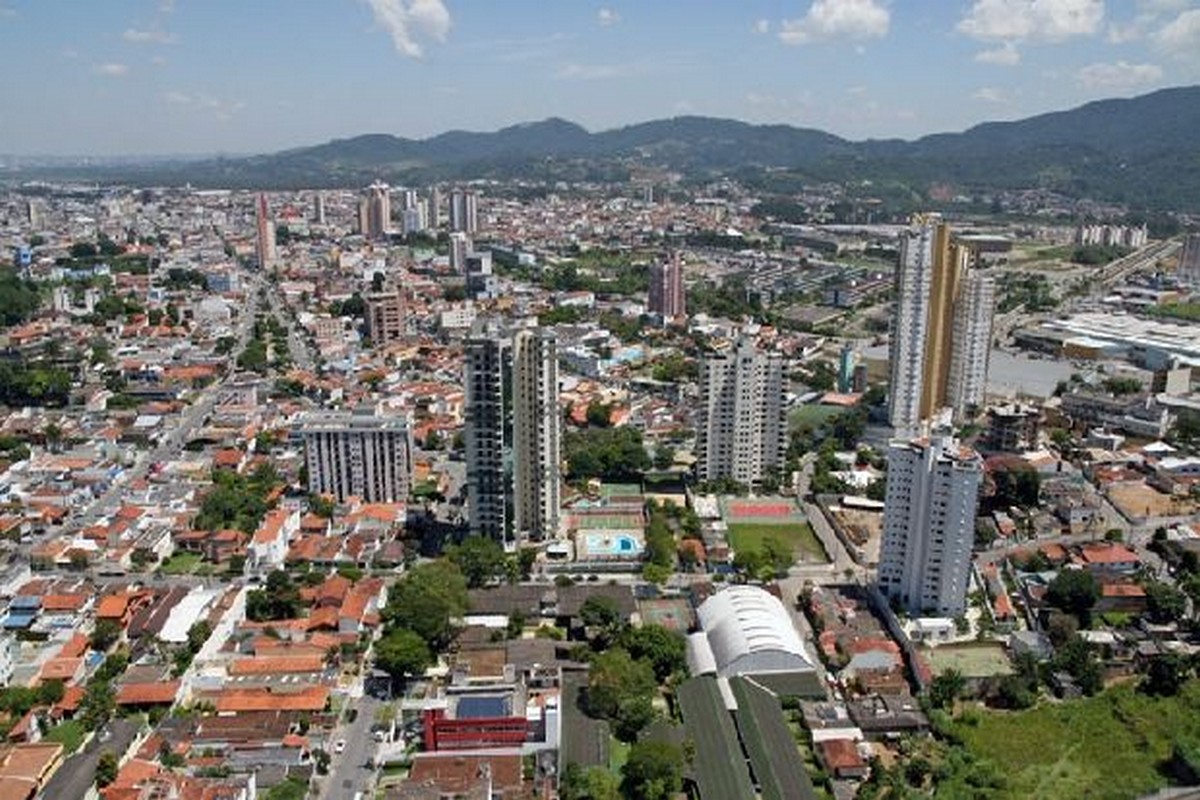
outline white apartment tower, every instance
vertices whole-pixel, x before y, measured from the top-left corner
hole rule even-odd
[[[353,412],[316,412],[305,415],[300,422],[300,433],[304,440],[309,491],[314,494],[329,495],[341,502],[352,496],[373,503],[407,502],[411,479],[411,432],[406,417],[384,417],[371,409],[358,409]]]
[[[552,331],[537,329],[519,330],[511,339],[494,324],[479,327],[467,343],[465,380],[467,392],[466,430],[468,510],[472,535],[488,536],[510,547],[524,540],[553,538],[558,530],[560,496],[561,420],[558,403],[557,345]]]
[[[514,517],[516,531],[522,538],[538,541],[555,538],[559,528],[561,469],[561,422],[556,337],[551,329],[524,329],[513,336],[513,369]]]
[[[899,432],[910,433],[917,431],[921,418],[922,374],[928,318],[928,301],[932,281],[935,228],[925,225],[910,231],[901,238],[900,255],[896,278],[896,296],[890,341],[889,424]]]
[[[979,270],[969,270],[966,274],[960,295],[955,305],[950,365],[946,388],[946,403],[951,409],[956,420],[962,420],[970,410],[979,411],[984,404],[996,300],[995,280]]]
[[[888,480],[885,498],[884,523],[878,577],[880,591],[893,602],[915,614],[958,616],[965,612],[979,491],[983,469],[979,454],[947,437],[906,441],[894,440],[888,450]]]
[[[787,443],[782,359],[777,353],[760,353],[751,341],[741,341],[736,351],[706,358],[702,361],[700,379],[701,399],[697,424],[697,446],[699,478],[703,481],[729,478],[746,485],[759,485],[770,472],[783,469]]]

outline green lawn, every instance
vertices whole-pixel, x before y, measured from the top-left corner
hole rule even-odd
[[[1006,778],[1004,796],[1014,798],[1048,797],[1071,798],[1134,798],[1168,784],[1159,768],[1170,757],[1173,739],[1178,736],[1192,743],[1200,742],[1200,681],[1193,681],[1176,698],[1153,698],[1139,693],[1130,685],[1116,687],[1092,698],[1062,703],[1044,703],[1029,711],[969,713],[955,724],[955,731],[976,757],[992,761]]]
[[[780,538],[790,543],[794,551],[806,561],[829,562],[828,557],[809,524],[805,522],[788,522],[784,523],[731,523],[728,527],[728,536],[730,544],[735,550],[746,551],[761,550],[764,539],[771,537]]]
[[[44,740],[58,743],[63,745],[66,754],[70,754],[79,749],[85,739],[87,732],[82,722],[70,719],[55,726],[45,733]]]
[[[169,575],[181,575],[193,573],[199,566],[203,560],[202,555],[197,553],[181,552],[175,554],[163,562],[160,568],[163,573]]]
[[[978,678],[1012,674],[1013,670],[1003,646],[997,643],[971,643],[944,645],[922,649],[922,654],[929,663],[934,673],[939,675],[949,669],[954,668],[968,678]]]
[[[619,776],[622,768],[627,761],[631,745],[621,741],[614,736],[611,735],[609,745],[609,767],[610,771]]]
[[[818,429],[826,422],[845,409],[835,406],[828,406],[812,403],[796,407],[789,413],[789,430],[794,431],[806,426],[814,430]]]

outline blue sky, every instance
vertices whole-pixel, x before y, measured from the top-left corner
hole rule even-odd
[[[55,154],[241,153],[270,151],[373,131],[420,137],[455,128],[483,130],[558,115],[595,130],[680,114],[700,114],[821,128],[851,138],[914,136],[1073,106],[1097,98],[1138,94],[1166,86],[1200,83],[1200,0],[614,0],[597,3],[573,0],[0,0],[0,109],[0,153]]]

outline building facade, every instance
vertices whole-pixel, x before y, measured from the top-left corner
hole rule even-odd
[[[657,314],[665,320],[675,320],[686,316],[685,294],[683,279],[683,265],[677,253],[673,253],[670,257],[663,261],[650,265],[648,301],[648,309],[651,314]]]
[[[478,230],[478,197],[474,191],[459,189],[453,189],[450,195],[449,204],[449,221],[451,231],[474,235]]]
[[[878,572],[879,587],[885,597],[914,614],[958,616],[965,612],[979,491],[983,472],[982,461],[976,451],[961,446],[949,437],[892,442],[888,451],[888,479],[885,499],[883,535]]]
[[[900,258],[895,280],[896,302],[890,346],[889,422],[901,438],[916,435],[923,423],[948,407],[956,419],[962,419],[968,410],[982,405],[986,388],[995,303],[994,279],[972,267],[972,248],[954,242],[950,228],[933,215],[918,215],[912,228],[901,237]]]
[[[1179,280],[1192,286],[1200,286],[1200,234],[1193,233],[1188,235],[1185,239],[1181,253],[1179,265],[1176,274]]]
[[[697,447],[699,478],[703,481],[730,479],[746,485],[759,485],[772,474],[778,475],[784,464],[787,442],[782,358],[778,354],[760,352],[750,341],[742,341],[734,352],[708,357],[701,362],[701,400],[697,425]]]
[[[410,427],[405,417],[385,417],[370,409],[360,409],[353,412],[317,412],[306,415],[300,423],[300,432],[304,442],[309,491],[314,494],[329,495],[341,502],[352,496],[373,503],[407,502],[411,482],[412,448]]]
[[[559,512],[561,500],[561,416],[559,408],[557,341],[553,331],[546,329],[530,329],[516,332],[513,339],[514,403],[514,518],[516,531],[524,539],[539,541],[555,538],[559,530]]]
[[[524,540],[553,538],[558,532],[560,495],[561,423],[558,401],[557,343],[552,332],[539,329],[520,330],[511,338],[495,326],[480,326],[467,342],[465,381],[467,390],[466,430],[468,515],[472,535],[487,536],[510,546]]]
[[[387,184],[376,182],[367,188],[359,203],[359,230],[362,235],[372,240],[385,238],[391,228],[390,189]]]
[[[369,293],[365,296],[367,333],[373,345],[386,344],[403,338],[406,332],[406,309],[403,295],[398,289]]]
[[[256,205],[256,259],[261,270],[270,270],[276,266],[276,255],[275,226],[270,216],[267,198],[265,194],[261,193],[257,196]]]

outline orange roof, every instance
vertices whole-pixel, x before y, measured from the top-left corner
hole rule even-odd
[[[1113,564],[1136,563],[1140,560],[1135,552],[1123,545],[1114,543],[1083,546],[1081,550],[1082,559],[1089,564]]]
[[[50,659],[43,664],[39,673],[39,677],[41,681],[57,680],[70,681],[78,673],[82,665],[82,659],[78,657],[72,658],[56,658]]]
[[[322,606],[311,613],[307,619],[308,623],[307,628],[311,630],[318,628],[326,628],[337,629],[339,624],[339,614],[337,609],[331,606]]]
[[[57,711],[72,712],[78,709],[84,696],[85,692],[84,687],[77,685],[67,686],[64,692],[63,699],[56,706]]]
[[[76,633],[63,645],[57,657],[64,658],[71,658],[83,656],[87,651],[89,647],[88,638],[80,633]]]
[[[122,685],[118,691],[116,701],[118,705],[172,704],[175,700],[180,684],[179,680],[147,683],[131,683]]]
[[[223,689],[216,698],[216,709],[218,713],[235,712],[268,711],[274,710],[285,711],[306,711],[315,712],[323,710],[328,700],[330,692],[329,688],[324,686],[311,686],[298,691],[275,691],[270,687],[250,689]]]
[[[229,674],[234,676],[291,673],[305,673],[320,672],[324,666],[324,654],[317,652],[283,656],[261,656],[237,659],[229,665]]]
[[[849,739],[836,739],[823,741],[819,743],[822,759],[830,770],[847,769],[860,769],[867,766],[858,751],[855,742]]]
[[[1106,597],[1143,598],[1147,596],[1145,590],[1142,586],[1132,583],[1110,583],[1101,586],[1101,596]]]
[[[124,594],[118,595],[108,595],[102,598],[97,606],[96,615],[97,619],[118,619],[124,616],[127,610],[130,597]]]
[[[63,593],[61,594],[47,594],[42,597],[42,609],[46,611],[60,612],[77,612],[89,601],[90,595],[82,593]]]

